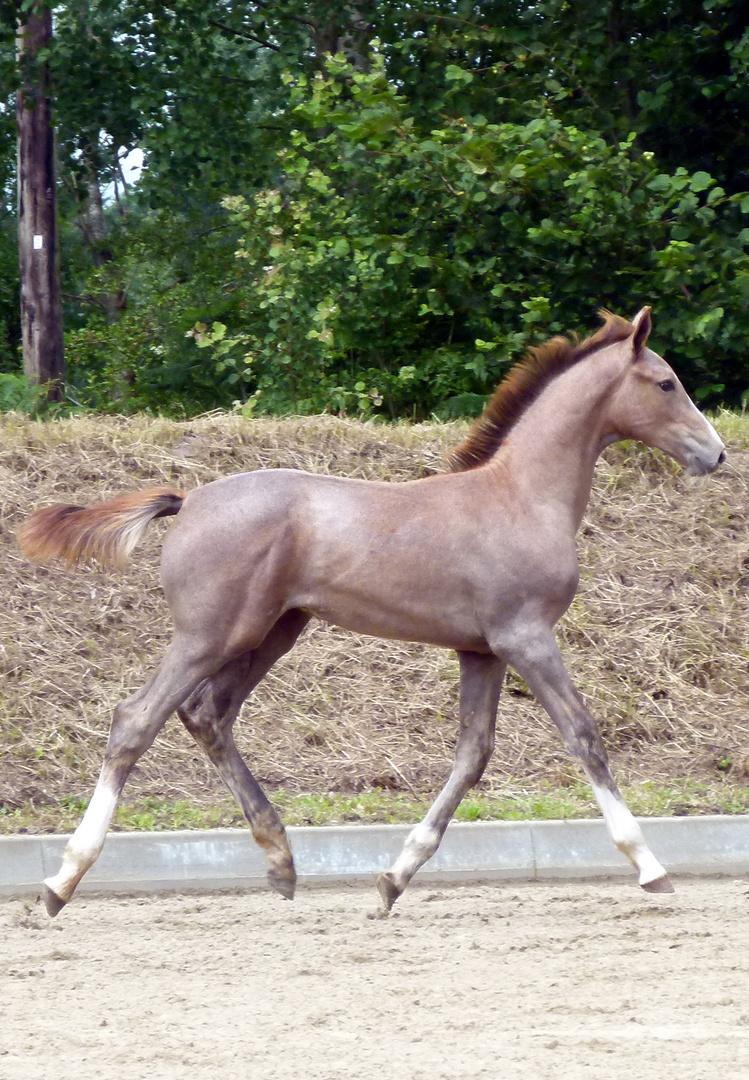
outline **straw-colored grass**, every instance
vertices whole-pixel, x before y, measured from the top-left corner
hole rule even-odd
[[[0,631],[0,830],[66,827],[65,806],[76,816],[96,781],[113,705],[144,682],[169,640],[168,614],[158,583],[158,551],[166,523],[157,523],[124,571],[34,566],[25,561],[15,545],[15,531],[30,509],[57,501],[92,502],[154,483],[193,487],[237,470],[280,466],[396,481],[442,469],[444,453],[461,439],[466,425],[383,426],[327,417],[254,420],[218,414],[183,423],[154,419],[79,418],[42,424],[14,415],[0,418],[0,532],[3,615]],[[716,421],[729,446],[729,465],[699,482],[684,476],[666,458],[629,444],[610,449],[598,466],[591,504],[580,536],[581,590],[559,631],[572,676],[598,716],[618,779],[633,788],[685,791],[682,811],[739,805],[749,770],[749,646],[745,595],[749,572],[749,420],[726,413]],[[373,640],[315,623],[258,688],[238,723],[240,744],[257,778],[289,805],[302,794],[336,800],[388,791],[419,806],[438,789],[448,771],[456,736],[457,664],[453,654],[419,645]],[[480,789],[484,800],[531,799],[536,791],[576,790],[580,776],[547,718],[512,675],[501,703],[496,753]],[[148,824],[147,806],[191,807],[208,824],[210,806],[226,806],[220,783],[175,718],[130,778],[125,798]]]

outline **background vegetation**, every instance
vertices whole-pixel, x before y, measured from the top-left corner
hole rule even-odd
[[[472,412],[523,347],[561,330],[589,331],[599,305],[630,315],[646,302],[656,310],[657,344],[704,403],[744,404],[749,386],[749,134],[749,39],[747,7],[738,0],[610,0],[597,6],[575,0],[469,2],[358,2],[191,0],[72,0],[54,7],[55,38],[51,54],[61,191],[61,234],[70,404],[108,412],[189,415],[235,404],[246,413],[333,412],[382,417],[448,417]],[[4,0],[0,6],[0,406],[33,409],[38,399],[19,377],[14,178],[15,21],[27,0]],[[137,148],[145,164],[136,188],[128,184],[122,162]]]
[[[33,566],[20,555],[14,533],[31,506],[59,501],[86,503],[156,482],[191,487],[241,469],[282,466],[397,482],[443,468],[443,455],[465,434],[465,422],[385,425],[327,416],[279,419],[218,415],[188,421],[90,416],[43,424],[14,414],[0,421],[0,592],[4,604],[0,636],[0,832],[65,830],[77,823],[98,775],[113,706],[143,684],[165,651],[171,628],[157,573],[164,526],[157,522],[125,570]],[[749,694],[749,623],[746,618],[749,515],[749,418],[725,412],[716,421],[730,449],[727,465],[702,481],[684,476],[665,456],[625,444],[608,449],[597,467],[592,502],[580,535],[581,589],[560,627],[560,641],[573,677],[599,721],[615,773],[637,813],[747,812],[749,805],[746,701]],[[449,773],[457,734],[458,674],[454,653],[422,645],[365,638],[315,622],[252,695],[236,727],[240,748],[289,823],[416,819]],[[462,818],[595,815],[589,788],[547,717],[516,676],[509,676],[502,696],[495,754],[482,782],[459,809]],[[188,827],[239,824],[240,815],[207,761],[173,716],[128,783],[117,827]]]

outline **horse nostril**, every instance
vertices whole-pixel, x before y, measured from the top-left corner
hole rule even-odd
[[[726,454],[724,449],[720,454],[718,458],[717,463],[718,466],[723,464],[724,463],[726,459]]]

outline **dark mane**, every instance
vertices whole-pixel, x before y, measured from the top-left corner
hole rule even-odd
[[[599,315],[603,320],[603,325],[598,331],[581,342],[564,336],[556,336],[539,347],[530,349],[526,357],[512,368],[491,397],[482,414],[474,423],[465,441],[449,455],[448,462],[452,472],[465,471],[482,464],[492,457],[509,432],[526,410],[552,380],[599,349],[626,339],[634,333],[634,327],[629,321],[606,310],[600,310]]]

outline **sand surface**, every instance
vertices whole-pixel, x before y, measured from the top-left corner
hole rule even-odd
[[[300,889],[293,904],[267,892],[151,897],[78,897],[53,921],[40,906],[18,901],[0,902],[0,1080],[366,1080],[382,1076],[408,1080],[579,1080],[588,1076],[600,1080],[731,1080],[749,1075],[749,881],[728,879],[679,880],[675,896],[650,897],[629,883],[501,884],[411,888],[388,920],[373,918],[377,902],[372,888]]]

